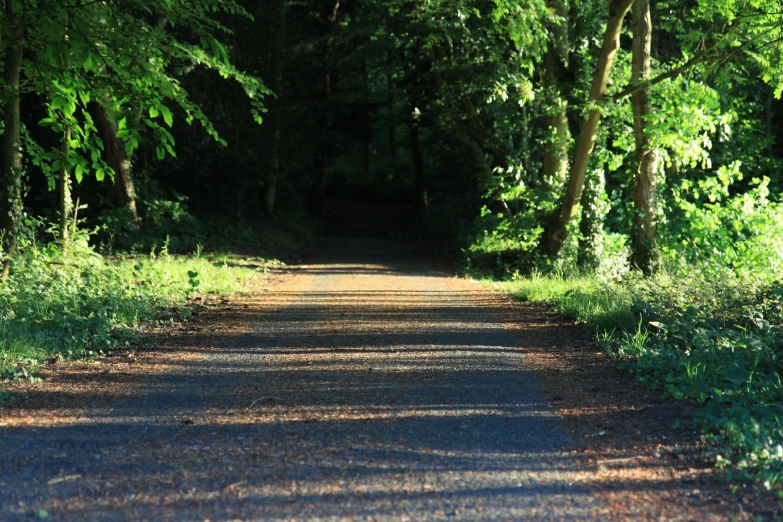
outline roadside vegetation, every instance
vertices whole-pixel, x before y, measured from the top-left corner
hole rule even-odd
[[[286,194],[283,211],[274,212],[274,191],[261,200],[269,181],[230,160],[224,135],[228,129],[243,127],[259,143],[268,135],[260,127],[271,92],[259,77],[239,70],[229,56],[234,30],[250,31],[254,16],[239,1],[144,1],[6,0],[0,11],[3,47],[0,56],[0,132],[2,136],[2,167],[0,171],[0,380],[35,379],[38,366],[51,360],[100,356],[140,342],[139,327],[146,322],[187,317],[192,298],[237,292],[275,260],[301,251],[316,230],[306,212],[298,194]],[[222,101],[211,98],[211,89],[229,89],[232,110],[216,110]],[[270,162],[257,156],[254,161],[265,166]],[[230,111],[230,122],[220,118]]]
[[[197,298],[228,295],[246,289],[249,282],[266,274],[272,266],[280,265],[281,261],[217,251],[205,251],[200,244],[189,254],[177,254],[170,250],[168,237],[144,254],[100,254],[89,245],[87,233],[78,232],[69,239],[66,257],[59,242],[39,244],[33,239],[22,241],[20,254],[16,259],[14,277],[0,287],[0,382],[20,379],[35,380],[37,371],[42,363],[65,359],[89,359],[146,342],[139,336],[139,327],[146,323],[187,319],[191,314],[191,306]],[[264,238],[247,233],[256,242],[243,245],[246,252]],[[289,248],[294,240],[289,237]]]
[[[683,419],[677,426],[702,431],[707,458],[726,471],[731,481],[750,482],[783,495],[783,279],[783,204],[769,192],[769,177],[742,184],[742,172],[723,169],[696,182],[677,180],[664,187],[662,206],[668,214],[658,230],[658,264],[647,276],[633,264],[631,249],[623,237],[604,224],[598,235],[602,254],[586,264],[584,246],[596,243],[577,228],[557,259],[536,258],[537,250],[505,249],[500,244],[503,234],[486,234],[463,250],[468,272],[521,299],[551,304],[561,314],[594,328],[598,340],[626,371],[669,398],[699,402],[702,406],[696,419]]]
[[[674,399],[695,401],[703,406],[695,419],[683,419],[673,427],[702,430],[707,450],[706,455],[718,466],[727,469],[730,480],[749,481],[780,492],[783,472],[783,384],[781,380],[783,349],[783,287],[779,281],[736,277],[729,273],[718,279],[705,277],[694,270],[645,278],[629,276],[622,281],[607,281],[594,276],[533,276],[505,282],[486,282],[523,300],[552,304],[559,313],[585,323],[595,329],[598,341],[618,362],[622,369],[632,373],[642,382],[666,396]]]
[[[695,205],[683,200],[682,206],[690,209],[693,228],[686,230],[668,229],[661,235],[662,261],[655,273],[648,277],[628,267],[626,252],[606,252],[604,266],[592,271],[582,270],[574,258],[570,264],[563,258],[547,273],[486,279],[489,284],[524,300],[549,303],[560,313],[594,328],[600,344],[617,360],[621,368],[634,374],[638,380],[674,399],[695,401],[703,406],[695,419],[684,419],[676,424],[701,430],[709,457],[716,465],[727,469],[731,480],[750,481],[772,491],[783,492],[783,290],[780,243],[783,232],[783,206],[769,201],[764,191],[743,193],[718,204]],[[681,248],[684,242],[700,247]],[[698,227],[698,223],[712,223],[710,227]]]

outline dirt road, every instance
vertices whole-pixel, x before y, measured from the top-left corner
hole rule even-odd
[[[32,387],[0,412],[0,511],[3,520],[28,519],[43,509],[53,520],[604,520],[611,511],[605,496],[593,494],[585,485],[591,475],[573,450],[576,444],[543,396],[541,383],[525,363],[523,348],[557,343],[557,329],[511,333],[494,296],[476,285],[439,272],[411,247],[401,243],[355,240],[328,240],[318,257],[273,287],[224,306],[203,323],[195,323],[161,340],[164,348],[130,361],[108,360],[88,378],[61,376],[48,385]],[[655,506],[638,508],[637,519],[654,518]]]

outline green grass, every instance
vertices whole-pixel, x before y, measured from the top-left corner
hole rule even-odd
[[[631,310],[632,302],[631,295],[620,286],[608,284],[596,277],[589,276],[567,277],[534,275],[512,281],[484,281],[503,292],[512,294],[520,299],[535,302],[545,302],[553,305],[558,313],[588,324],[600,330],[610,330],[616,328],[631,328],[637,320]]]
[[[224,295],[241,290],[249,280],[265,270],[269,263],[260,259],[253,262],[226,254],[205,256],[173,256],[166,254],[118,258],[103,258],[84,248],[65,264],[54,248],[32,249],[15,263],[14,273],[10,281],[0,287],[0,380],[34,378],[37,367],[44,361],[59,358],[89,358],[99,354],[110,353],[119,347],[136,341],[136,328],[144,322],[154,320],[162,314],[188,316],[188,300],[201,295]]]
[[[647,279],[630,275],[622,281],[606,281],[590,276],[561,277],[536,275],[507,282],[483,281],[488,285],[524,300],[548,303],[559,313],[585,323],[594,329],[599,340],[617,360],[620,367],[632,373],[642,382],[672,398],[694,401],[703,405],[699,416],[684,423],[701,430],[710,457],[715,464],[726,469],[730,479],[752,482],[764,488],[783,493],[783,311],[783,287],[772,273],[766,277],[744,278],[727,271],[719,277],[704,278],[694,271],[671,276],[663,274]]]

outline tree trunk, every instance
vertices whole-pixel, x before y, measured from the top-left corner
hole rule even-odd
[[[579,225],[580,235],[577,263],[583,268],[591,270],[599,267],[603,256],[604,238],[605,240],[604,226],[606,215],[610,207],[607,201],[606,194],[605,174],[601,168],[593,168],[588,173],[581,199],[582,213]]]
[[[370,107],[370,92],[369,69],[366,59],[362,64],[363,86],[363,100],[364,122],[363,137],[363,175],[365,180],[369,181],[371,177],[372,141],[372,117]]]
[[[543,174],[546,180],[554,180],[559,185],[567,180],[568,168],[568,143],[570,139],[569,126],[568,120],[563,106],[559,105],[553,109],[556,112],[546,117],[546,124],[550,135],[545,144],[545,151],[543,163]]]
[[[118,127],[115,118],[107,113],[105,107],[98,102],[90,102],[87,107],[95,122],[104,147],[103,156],[107,164],[111,167],[115,174],[111,191],[117,207],[121,208],[125,207],[129,210],[134,221],[139,220],[132,170],[132,158],[127,155],[124,143],[117,137]],[[154,27],[160,31],[164,31],[169,23],[168,18],[159,13],[154,16]],[[104,93],[104,103],[106,107],[111,106],[111,97],[107,89]]]
[[[409,137],[413,172],[414,176],[415,203],[417,210],[422,214],[426,214],[428,207],[428,198],[425,180],[425,168],[423,151],[421,145],[419,123],[415,121],[411,124],[409,131]]]
[[[59,230],[59,238],[63,258],[68,258],[70,248],[69,219],[73,208],[71,192],[71,181],[67,163],[70,151],[70,142],[72,135],[72,130],[69,125],[65,131],[63,137],[63,142],[61,148],[63,156],[59,174],[59,211],[60,213],[58,226]],[[65,41],[68,42],[69,17],[66,12],[65,19],[65,26],[66,30]]]
[[[397,163],[396,136],[396,122],[394,106],[395,105],[394,90],[394,73],[395,63],[391,57],[391,53],[387,53],[387,74],[386,78],[387,88],[387,101],[386,99],[388,118],[388,143],[392,173],[396,176]]]
[[[558,254],[566,238],[568,222],[577,214],[589,162],[596,139],[600,118],[600,110],[592,109],[583,123],[566,188],[566,192],[558,212],[547,226],[542,237],[541,248],[546,255],[554,256]],[[623,20],[634,0],[610,0],[608,20],[588,99],[588,103],[598,103],[605,97],[608,81],[615,55],[619,47],[619,41]]]
[[[649,96],[650,87],[635,91],[632,95],[632,104],[634,119],[634,131],[636,150],[636,168],[634,176],[634,187],[632,197],[634,206],[632,236],[633,263],[648,276],[656,263],[656,237],[657,233],[656,208],[656,188],[657,150],[651,145],[651,141],[646,132],[646,119],[651,111]],[[651,27],[650,0],[636,0],[633,8],[632,83],[642,83],[650,80]]]
[[[562,0],[552,0],[547,4],[563,19],[560,25],[552,28],[553,37],[544,57],[545,74],[544,81],[546,88],[557,95],[559,99],[548,108],[550,112],[547,116],[545,122],[549,135],[545,145],[543,165],[543,173],[545,180],[553,180],[559,186],[566,181],[568,172],[568,145],[570,140],[569,123],[567,116],[565,102],[560,97],[563,72],[567,69],[569,51],[567,9]]]
[[[321,140],[321,163],[318,175],[317,186],[317,212],[324,216],[326,208],[326,193],[328,168],[331,157],[331,145],[329,129],[329,112],[328,103],[332,89],[332,80],[331,69],[328,64],[329,55],[334,43],[337,26],[337,17],[342,0],[336,0],[327,17],[329,26],[323,52],[323,59],[326,69],[323,85],[323,99],[321,105],[321,115],[320,119],[322,136]]]
[[[4,81],[9,98],[4,105],[3,162],[2,180],[0,180],[0,246],[4,255],[1,278],[5,282],[10,274],[10,266],[16,253],[18,226],[22,210],[22,157],[20,139],[20,94],[19,90],[22,61],[23,45],[22,41],[23,27],[16,27],[15,42],[5,50]],[[5,5],[6,18],[11,26],[18,23],[13,7],[14,1],[8,0]]]
[[[69,232],[70,218],[73,211],[73,205],[71,191],[71,181],[69,172],[65,163],[68,157],[70,149],[71,130],[69,126],[64,133],[64,139],[62,147],[63,157],[63,163],[60,168],[59,187],[59,209],[60,213],[58,226],[59,232],[59,240],[61,244],[63,258],[68,257],[70,248],[70,234]]]
[[[109,117],[104,106],[96,102],[90,102],[90,109],[104,146],[104,160],[115,172],[113,191],[115,203],[120,208],[124,207],[128,208],[134,220],[139,221],[131,168],[131,160],[127,155],[124,145],[121,140],[117,138],[118,127],[114,120]],[[110,103],[108,94],[105,102]]]
[[[281,166],[280,155],[281,157],[282,111],[285,33],[287,4],[285,0],[278,0],[278,24],[275,31],[272,53],[272,90],[277,96],[271,117],[272,131],[272,139],[270,145],[270,160],[269,171],[264,188],[264,210],[267,216],[273,216],[275,208],[277,189],[280,177]]]

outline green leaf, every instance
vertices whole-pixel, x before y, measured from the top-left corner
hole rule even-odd
[[[53,111],[54,110],[60,109],[69,103],[67,99],[62,96],[58,95],[53,98],[51,104],[50,102],[50,107]]]
[[[95,172],[95,177],[97,181],[103,181],[105,178],[105,170],[102,168],[98,168]]]
[[[88,72],[94,68],[95,63],[92,54],[88,53],[87,53],[83,60],[82,67],[84,68],[85,72]]]
[[[149,114],[151,118],[156,118],[160,113],[158,107],[154,106],[150,106],[149,109]]]
[[[173,118],[172,114],[166,106],[162,105],[160,107],[160,112],[162,113],[165,123],[170,127],[172,127],[173,123]]]

